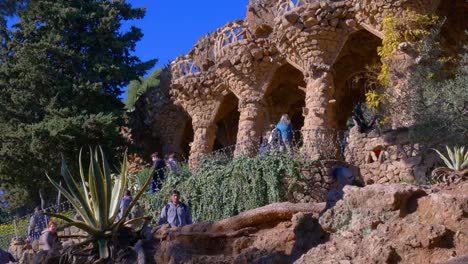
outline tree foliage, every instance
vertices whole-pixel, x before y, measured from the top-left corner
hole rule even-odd
[[[34,197],[37,190],[47,185],[46,170],[52,178],[57,179],[59,174],[57,161],[62,154],[65,159],[72,159],[83,145],[102,145],[105,150],[115,149],[122,145],[119,134],[123,105],[119,98],[121,91],[130,81],[138,78],[154,65],[155,61],[141,62],[136,56],[132,55],[137,41],[141,39],[142,33],[138,28],[132,27],[126,32],[121,31],[122,21],[142,18],[145,13],[144,9],[133,8],[124,1],[90,0],[77,1],[55,0],[30,1],[27,8],[19,13],[20,22],[11,31],[3,30],[0,53],[0,183],[11,206],[24,204],[28,195],[30,199]]]
[[[419,93],[419,97],[410,99],[410,105],[412,113],[417,121],[414,131],[414,135],[420,140],[448,144],[466,144],[468,138],[468,46],[461,46],[458,54],[452,54],[449,56],[444,48],[440,34],[440,26],[434,29],[428,37],[419,43],[417,47],[419,52],[418,63],[415,68],[411,85],[418,88]]]
[[[137,80],[131,81],[129,86],[127,90],[127,96],[126,107],[129,111],[133,109],[138,98],[142,95],[149,89],[159,86],[161,73],[164,71],[164,68],[159,68],[151,73],[145,80],[141,77]]]

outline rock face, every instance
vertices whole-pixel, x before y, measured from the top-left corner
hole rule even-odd
[[[335,207],[319,215],[324,204],[274,204],[243,213],[238,216],[213,223],[197,224],[180,228],[161,227],[154,234],[156,241],[160,241],[156,247],[155,262],[160,263],[331,263],[444,263],[461,263],[468,253],[468,183],[448,189],[424,188],[403,184],[373,185],[362,188],[347,186],[344,190],[344,199],[338,202]]]
[[[423,189],[409,185],[394,184],[390,185],[372,185],[364,188],[346,187],[344,199],[321,216],[319,222],[324,230],[330,234],[330,240],[312,249],[295,263],[439,263],[454,257],[468,254],[468,183],[449,190]]]
[[[290,263],[326,238],[326,234],[321,229],[317,219],[318,213],[324,208],[324,204],[302,204],[278,203],[245,212],[237,216],[212,223],[196,224],[179,228],[171,228],[167,226],[163,226],[155,232],[155,241],[161,241],[157,247],[155,259],[156,263]]]

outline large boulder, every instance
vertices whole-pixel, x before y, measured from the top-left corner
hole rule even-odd
[[[439,263],[454,257],[468,254],[468,183],[450,189],[422,188],[404,184],[377,185],[371,185],[364,188],[348,187],[344,189],[344,199],[338,202],[336,206],[323,214],[319,220],[322,227],[325,231],[329,232],[330,240],[312,249],[295,263]]]

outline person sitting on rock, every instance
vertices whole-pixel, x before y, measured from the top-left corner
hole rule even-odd
[[[192,224],[192,218],[190,208],[185,204],[180,201],[180,192],[174,189],[171,193],[171,201],[162,209],[158,225],[167,224],[178,227],[181,226],[188,225]]]

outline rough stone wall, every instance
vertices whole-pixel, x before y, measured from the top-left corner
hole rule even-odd
[[[129,125],[130,129],[129,134],[132,142],[143,149],[144,153],[147,157],[153,152],[158,151],[165,155],[173,152],[183,156],[189,153],[184,153],[183,146],[183,134],[186,123],[190,121],[190,117],[181,106],[175,105],[169,94],[172,81],[171,71],[168,69],[164,69],[160,77],[160,85],[156,87],[152,87],[141,96],[140,96],[135,104],[135,110],[129,113]]]
[[[332,171],[338,167],[342,167],[348,165],[343,162],[335,160],[327,160],[323,161],[318,161],[311,164],[305,164],[301,169],[301,174],[306,181],[304,182],[300,182],[293,192],[289,193],[288,202],[313,203],[318,203],[327,201],[327,196],[330,190],[339,187],[337,181],[332,176]]]
[[[434,165],[436,160],[435,154],[426,146],[417,143],[411,142],[408,130],[397,130],[388,132],[382,135],[378,135],[375,131],[368,133],[360,133],[356,127],[351,129],[349,137],[349,144],[345,153],[346,161],[351,165],[355,166],[359,175],[366,184],[379,183],[397,183],[402,182],[423,183],[427,183],[427,175]]]

